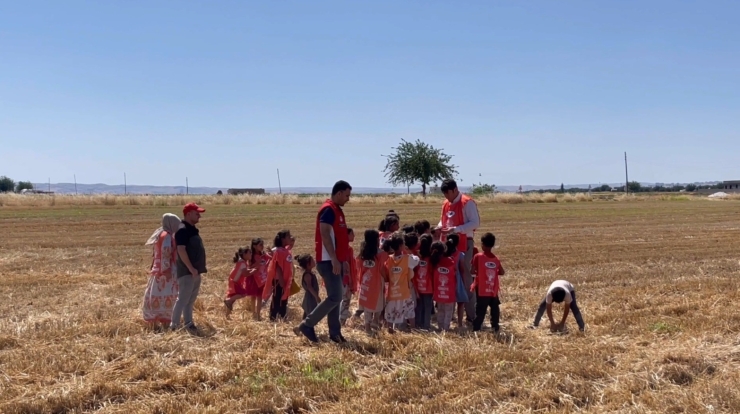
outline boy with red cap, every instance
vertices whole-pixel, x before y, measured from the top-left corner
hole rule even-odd
[[[190,333],[197,334],[197,328],[193,321],[193,308],[198,295],[201,283],[201,274],[207,273],[206,262],[206,255],[204,246],[198,230],[195,226],[199,221],[201,214],[206,210],[194,203],[189,203],[183,207],[183,227],[176,232],[175,237],[178,255],[177,262],[177,275],[179,287],[178,297],[173,310],[171,329],[175,330],[180,327],[180,321],[183,317],[185,327]]]

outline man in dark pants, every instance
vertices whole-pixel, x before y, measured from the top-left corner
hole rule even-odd
[[[198,296],[201,284],[201,274],[207,273],[206,264],[206,253],[198,230],[195,226],[199,221],[201,215],[205,210],[194,203],[190,203],[183,207],[183,222],[184,227],[178,230],[175,235],[178,255],[177,260],[177,275],[179,288],[178,297],[174,306],[171,326],[172,330],[179,329],[181,317],[184,317],[185,328],[191,333],[198,333],[193,320],[193,310],[195,302]]]
[[[340,306],[343,295],[343,274],[349,274],[349,263],[350,259],[347,226],[342,208],[350,199],[352,187],[345,181],[337,181],[333,187],[331,197],[321,207],[317,215],[315,233],[315,242],[317,269],[324,282],[327,292],[327,296],[305,319],[294,331],[298,335],[302,334],[312,342],[318,342],[314,327],[326,316],[328,324],[330,340],[337,343],[347,342],[341,333]]]
[[[557,280],[550,285],[545,297],[541,303],[538,310],[532,327],[536,328],[546,310],[550,323],[550,327],[551,331],[562,331],[567,317],[571,310],[582,333],[585,329],[585,324],[576,301],[575,289],[571,283],[565,280]],[[564,303],[564,311],[562,319],[559,323],[555,323],[552,313],[552,302],[560,303]]]

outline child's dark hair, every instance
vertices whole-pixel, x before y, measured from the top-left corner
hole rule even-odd
[[[251,261],[253,265],[256,261],[256,254],[257,256],[256,246],[257,246],[264,243],[262,238],[253,238],[251,242],[250,248],[252,253],[252,256]]]
[[[283,247],[283,239],[290,235],[290,230],[288,230],[284,229],[284,230],[279,231],[275,237],[273,245],[275,247]]]
[[[301,269],[306,270],[307,270],[308,267],[313,257],[309,254],[300,254],[295,257],[295,259]]]
[[[404,238],[403,234],[397,232],[393,234],[389,240],[389,247],[393,252],[398,253],[401,251],[402,247],[404,244]]]
[[[561,288],[558,288],[553,290],[551,294],[552,296],[553,302],[560,303],[564,301],[566,294],[565,290]]]
[[[379,242],[380,236],[377,230],[369,229],[364,232],[364,239],[361,243],[360,248],[360,255],[359,255],[362,260],[375,260],[379,250]]]
[[[347,230],[348,235],[351,234],[355,233],[354,232],[352,228],[348,227]]]
[[[240,260],[241,260],[243,255],[246,253],[251,251],[251,249],[246,247],[242,247],[244,248],[239,248],[235,255],[233,259],[233,262],[236,263]]]
[[[412,232],[404,234],[404,243],[406,247],[410,250],[412,250],[416,248],[419,242],[419,237],[417,233],[415,232]]]
[[[415,232],[415,229],[413,225],[409,225],[407,224],[402,227],[403,234],[407,234]]]
[[[386,227],[385,225],[386,221],[385,218],[381,220],[378,226],[378,231],[380,232],[384,232],[386,231]]]
[[[423,234],[419,239],[420,244],[418,245],[420,246],[419,250],[419,254],[421,258],[429,258],[431,253],[431,248],[433,241],[433,237],[428,234]]]
[[[388,238],[383,241],[381,248],[385,253],[389,253],[390,254],[392,249],[391,248],[391,238]]]
[[[388,215],[390,216],[386,216],[385,220],[384,228],[385,226],[385,231],[391,231],[394,225],[398,225],[399,223],[399,218],[396,216]]]
[[[492,249],[495,245],[496,240],[495,235],[491,234],[493,233],[488,232],[481,237],[481,240],[482,246],[487,247]]]
[[[437,267],[445,254],[446,250],[445,244],[439,241],[437,241],[431,244],[430,251],[429,260],[432,267]]]
[[[421,221],[417,221],[414,225],[415,231],[420,235],[425,234],[431,227],[429,221],[425,220],[419,220]]]
[[[457,250],[457,246],[459,242],[459,235],[457,234],[448,234],[446,240],[446,250],[445,254],[448,256],[452,256]]]

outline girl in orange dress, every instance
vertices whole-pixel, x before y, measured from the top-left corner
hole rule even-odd
[[[261,320],[261,312],[263,305],[262,297],[265,285],[268,277],[267,272],[271,256],[265,252],[263,239],[259,238],[254,238],[251,243],[251,249],[252,253],[251,262],[252,267],[255,267],[257,270],[252,279],[255,286],[247,286],[247,294],[250,301],[252,301],[254,312],[254,319],[258,321]]]
[[[252,252],[250,248],[240,248],[235,254],[233,259],[234,264],[228,280],[228,286],[224,303],[226,310],[226,317],[228,320],[233,309],[233,305],[235,301],[244,298],[248,296],[246,287],[248,279],[253,279],[257,269],[251,266]]]

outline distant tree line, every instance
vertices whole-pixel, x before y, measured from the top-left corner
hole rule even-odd
[[[6,176],[0,176],[0,193],[16,192],[19,193],[25,189],[31,190],[34,188],[32,183],[27,181],[20,181],[16,183],[14,180]]]
[[[684,191],[689,192],[693,192],[704,189],[722,189],[722,183],[711,185],[703,185],[689,184],[685,185],[673,184],[669,185],[659,184],[652,186],[644,186],[640,183],[635,181],[628,182],[628,188],[630,193],[649,192],[679,192]],[[596,192],[609,192],[613,191],[624,192],[624,186],[612,187],[606,184],[596,187],[590,189],[586,188],[566,188],[561,184],[560,193],[584,193],[589,191]],[[551,192],[554,190],[532,190],[525,193],[544,193]]]

